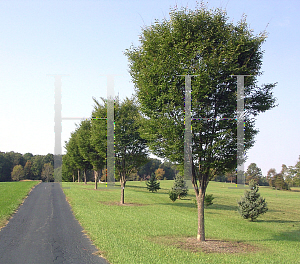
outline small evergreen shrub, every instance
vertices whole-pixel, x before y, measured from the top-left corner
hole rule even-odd
[[[169,198],[174,202],[175,202],[178,196],[177,197],[177,193],[176,193],[171,190],[169,192]]]
[[[207,207],[213,204],[213,203],[212,201],[216,198],[212,196],[214,195],[212,194],[205,194],[204,202],[204,206]],[[195,199],[193,199],[193,201],[196,207],[197,207],[197,200]]]
[[[249,217],[251,221],[254,221],[260,214],[264,214],[268,211],[267,204],[263,198],[262,198],[258,192],[259,189],[256,182],[252,180],[249,183],[249,185],[251,190],[249,191],[245,191],[244,197],[241,197],[241,199],[238,203],[238,211],[240,214],[244,219],[249,219]]]
[[[146,182],[147,188],[149,191],[153,192],[157,192],[157,190],[161,189],[160,187],[160,183],[158,182],[157,181],[154,173],[152,173],[150,178],[149,181]]]
[[[205,196],[204,203],[205,207],[212,205],[214,203],[212,201],[216,198],[212,196],[214,195],[212,194],[205,194]]]
[[[186,197],[188,193],[188,188],[185,181],[183,177],[179,175],[177,175],[175,179],[175,181],[171,191],[177,194],[177,198],[180,199],[183,197]]]

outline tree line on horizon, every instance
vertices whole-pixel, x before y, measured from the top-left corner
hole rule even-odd
[[[266,176],[263,176],[261,170],[256,163],[251,163],[245,172],[245,184],[249,185],[250,181],[253,180],[260,186],[269,186],[275,188],[275,189],[288,190],[292,187],[300,187],[300,155],[299,159],[295,165],[296,166],[288,166],[288,167],[284,164],[282,164],[282,169],[278,174],[274,168],[269,169]],[[236,183],[236,172],[234,171],[232,172],[228,172],[224,174],[215,175],[212,180],[219,182],[227,182]]]
[[[46,155],[34,155],[31,153],[22,154],[14,151],[8,152],[0,152],[0,182],[16,181],[23,180],[40,180],[53,182],[55,173],[53,169],[54,159],[54,155],[50,153]],[[176,165],[169,162],[162,162],[158,159],[153,158],[149,158],[149,161],[138,169],[137,172],[133,173],[128,176],[128,180],[144,180],[144,181],[148,180],[153,172],[158,180],[173,180],[178,172]],[[63,174],[62,181],[75,181],[70,174]],[[93,181],[94,176],[91,170],[87,170],[87,181]],[[79,172],[79,180],[82,181],[84,176],[82,169]],[[100,180],[105,182],[105,176],[104,172]],[[76,172],[76,181],[78,181],[78,175]]]

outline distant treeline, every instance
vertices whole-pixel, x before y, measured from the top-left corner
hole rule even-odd
[[[24,180],[33,180],[54,181],[54,172],[53,168],[54,164],[54,155],[50,153],[46,155],[34,155],[30,153],[23,154],[11,151],[12,152],[0,152],[0,182]],[[136,173],[129,175],[128,180],[148,180],[153,172],[158,179],[162,179],[173,180],[179,171],[173,163],[165,162],[163,163],[159,160],[150,158],[148,163],[139,168]],[[62,181],[73,181],[73,177],[69,175],[64,175],[64,169],[62,175]],[[87,181],[93,181],[94,179],[93,171],[87,171]],[[83,175],[83,171],[79,171],[79,177],[81,182]],[[105,181],[105,171],[102,174],[101,180]],[[78,180],[78,174],[73,176]]]
[[[176,165],[168,162],[162,162],[157,159],[149,158],[149,162],[137,169],[137,172],[132,174],[128,175],[128,181],[132,181],[148,180],[153,172],[158,180],[173,180],[179,171]],[[62,181],[68,182],[71,181],[78,181],[78,173],[70,174],[64,169],[64,165],[63,163],[62,177]],[[93,170],[87,170],[86,173],[87,181],[94,181],[94,174]],[[106,171],[107,170],[103,169],[99,177],[101,181],[106,181]],[[79,177],[80,181],[83,181],[83,170],[79,170]]]
[[[0,181],[2,182],[7,181],[28,179],[31,180],[44,180],[53,181],[53,163],[54,161],[53,154],[41,155],[34,155],[30,153],[22,154],[16,152],[10,151],[12,152],[0,152]],[[49,177],[51,173],[52,177]]]

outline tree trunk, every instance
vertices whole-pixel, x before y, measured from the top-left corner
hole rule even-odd
[[[204,193],[202,189],[200,186],[199,194],[196,193],[197,202],[198,216],[198,225],[197,240],[200,241],[205,241],[205,234],[204,217],[204,203],[205,191]]]
[[[98,171],[94,170],[95,184],[95,190],[97,190],[97,172]]]
[[[75,180],[75,178],[74,173],[72,174],[73,178],[73,184]]]
[[[124,204],[124,195],[126,180],[125,182],[125,177],[121,176],[120,180],[121,186],[121,199],[120,204]]]
[[[84,183],[87,184],[86,179],[86,170],[84,170]]]
[[[78,184],[80,181],[80,170],[78,168]]]

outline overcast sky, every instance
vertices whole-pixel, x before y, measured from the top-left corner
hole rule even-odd
[[[168,18],[170,8],[176,6],[194,8],[196,1],[155,0],[149,1],[128,0],[124,1],[113,0],[59,1],[8,1],[0,0],[0,116],[1,123],[0,132],[0,151],[40,154],[54,153],[54,78],[48,74],[69,74],[62,79],[62,117],[90,117],[93,107],[92,97],[106,97],[106,74],[118,74],[115,78],[115,94],[119,94],[121,99],[131,96],[134,92],[128,69],[128,62],[123,52],[132,45],[138,45],[139,35],[143,26],[149,26],[157,19]],[[260,129],[255,145],[248,153],[248,159],[245,168],[253,161],[261,168],[265,176],[270,167],[280,171],[282,164],[295,165],[300,154],[300,142],[299,138],[300,124],[299,120],[300,108],[299,62],[300,54],[299,48],[300,38],[300,0],[223,0],[210,0],[208,8],[225,7],[229,20],[235,23],[241,19],[244,12],[247,16],[247,21],[256,34],[266,29],[269,35],[262,47],[265,50],[262,69],[264,73],[258,80],[259,84],[279,82],[273,93],[278,100],[279,106],[260,115],[257,119],[256,126]],[[63,120],[62,125],[62,144],[69,139],[70,133],[75,130],[74,121]]]

